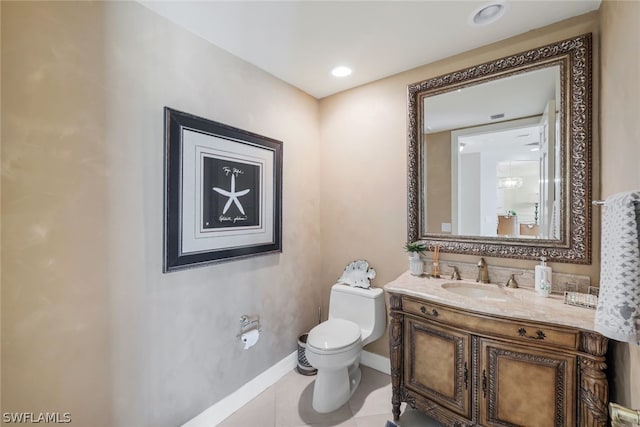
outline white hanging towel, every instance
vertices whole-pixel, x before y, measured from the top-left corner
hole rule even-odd
[[[601,243],[601,265],[599,298],[595,318],[595,330],[605,336],[618,341],[634,343],[640,343],[640,236],[640,191],[614,194],[606,199],[602,218]]]

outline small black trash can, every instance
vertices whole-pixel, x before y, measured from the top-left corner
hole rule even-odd
[[[306,348],[307,343],[308,333],[304,333],[298,337],[298,357],[297,370],[300,374],[308,376],[317,374],[317,369],[313,368],[309,363],[307,359],[305,354]]]

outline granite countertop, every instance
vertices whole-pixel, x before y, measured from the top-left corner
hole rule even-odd
[[[479,313],[547,323],[573,327],[585,330],[593,331],[594,325],[595,309],[572,306],[563,303],[564,295],[554,294],[547,298],[536,295],[534,290],[522,288],[512,289],[494,284],[481,284],[467,280],[458,281],[447,278],[436,279],[425,276],[415,277],[407,271],[394,280],[384,286],[385,291],[399,293]],[[455,288],[460,286],[468,288],[472,286],[480,290],[485,290],[488,296],[472,297],[457,293]],[[446,289],[447,285],[454,287]]]

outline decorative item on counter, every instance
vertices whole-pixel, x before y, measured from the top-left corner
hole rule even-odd
[[[369,268],[369,263],[366,261],[361,259],[348,263],[337,282],[356,288],[370,289],[371,285],[370,281],[376,277],[376,272],[373,268]]]
[[[424,264],[420,256],[427,249],[425,243],[418,241],[414,242],[411,242],[404,245],[405,250],[410,253],[409,261],[409,265],[410,273],[415,276],[421,276],[424,272]]]
[[[440,277],[439,258],[439,246],[435,244],[434,249],[433,261],[432,264],[431,277],[438,278]]]
[[[543,296],[548,296],[549,292],[550,294],[552,275],[552,270],[550,266],[546,265],[546,257],[541,257],[541,264],[535,266],[534,275],[535,290],[536,294]],[[546,283],[549,287],[549,291],[547,294],[546,290],[542,290],[542,280],[546,278]]]
[[[573,285],[575,290],[576,285],[571,284],[567,284],[567,291],[564,292],[564,302],[565,304],[594,309],[596,309],[598,301],[599,288],[595,287],[589,286],[588,293],[583,293],[574,291],[570,291],[570,285]]]
[[[348,286],[363,288],[367,289],[371,287],[370,280],[376,277],[375,269],[369,267],[369,263],[364,260],[356,260],[347,265],[337,283],[347,284]]]

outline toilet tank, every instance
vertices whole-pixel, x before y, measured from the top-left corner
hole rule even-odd
[[[367,289],[352,287],[347,285],[335,284],[332,288],[330,296],[329,313],[329,319],[334,318],[338,318],[351,321],[359,325],[361,329],[361,335],[363,345],[376,340],[381,337],[384,332],[386,325],[386,314],[384,294],[382,288],[371,288]]]

